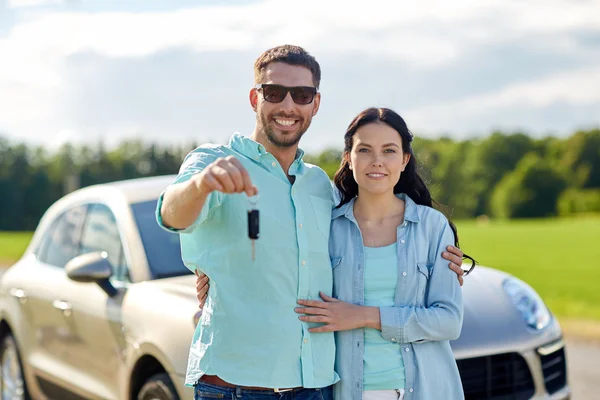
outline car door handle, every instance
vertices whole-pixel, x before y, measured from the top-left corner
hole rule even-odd
[[[10,295],[15,298],[22,304],[24,304],[27,300],[27,296],[24,290],[17,288],[12,288],[10,291]]]
[[[65,316],[69,316],[70,315],[72,310],[72,306],[67,302],[63,300],[54,300],[52,304],[54,308],[59,309]]]

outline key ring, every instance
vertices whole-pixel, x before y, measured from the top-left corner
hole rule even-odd
[[[260,196],[258,192],[256,195],[252,196],[248,196],[248,200],[252,208],[256,208],[255,207],[257,204]]]

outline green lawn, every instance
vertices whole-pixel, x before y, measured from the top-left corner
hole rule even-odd
[[[567,318],[600,320],[600,216],[587,216],[573,219],[551,219],[480,223],[473,221],[456,221],[463,250],[473,256],[483,265],[506,271],[524,280],[537,290],[555,314]]]
[[[0,265],[4,266],[9,265],[19,259],[28,245],[32,236],[33,232],[6,232],[0,231]]]
[[[475,221],[457,221],[462,248],[477,259],[481,264],[506,271],[526,281],[539,292],[555,314],[561,317],[600,321],[600,216],[565,219],[551,219],[480,223]],[[30,232],[0,232],[0,264],[8,264],[16,260],[26,248],[31,236]]]

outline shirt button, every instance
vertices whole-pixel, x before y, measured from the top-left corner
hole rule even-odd
[[[396,339],[395,338],[391,338],[391,341],[396,342]]]
[[[275,167],[277,165],[276,162],[272,162],[272,166]]]
[[[308,343],[308,339],[306,337],[303,342],[306,344]]]
[[[400,241],[403,245],[405,242],[404,238],[403,240]]]
[[[407,276],[407,272],[403,272],[402,274],[403,276]]]
[[[410,392],[412,393],[414,391],[413,388],[410,388],[409,391]]]
[[[407,226],[407,222],[403,222],[405,223],[402,225]]]
[[[299,228],[302,228],[303,226],[303,225],[301,222],[299,225]]]
[[[409,352],[411,350],[408,348],[409,347],[405,348],[405,352]]]
[[[302,262],[302,265],[306,265],[306,261],[304,259]]]

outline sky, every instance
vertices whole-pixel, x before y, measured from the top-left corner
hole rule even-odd
[[[576,129],[600,127],[600,0],[435,0],[418,2],[333,0],[196,1],[118,0],[0,0],[0,135],[14,141],[57,147],[66,142],[116,144],[131,137],[164,144],[204,142],[226,143],[232,132],[252,133],[255,117],[248,101],[248,93],[253,84],[253,61],[266,49],[285,43],[300,45],[316,57],[322,68],[321,109],[300,144],[307,152],[342,147],[344,131],[354,116],[367,106],[388,106],[404,117],[415,136],[463,139],[490,135],[493,130],[522,131],[535,137],[571,135]]]

